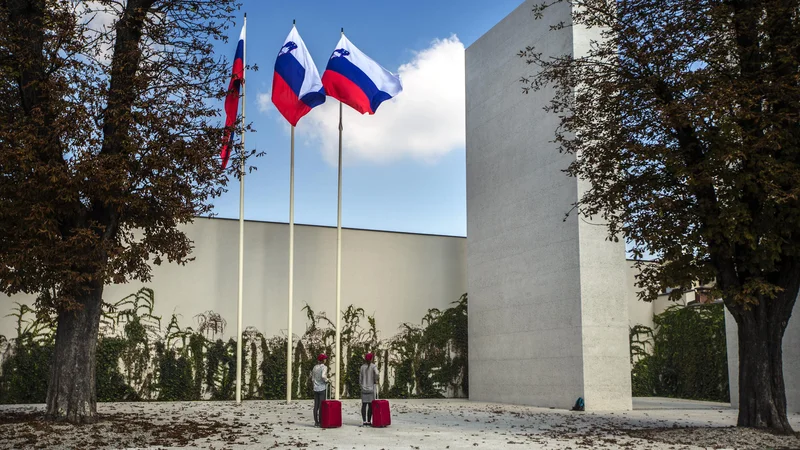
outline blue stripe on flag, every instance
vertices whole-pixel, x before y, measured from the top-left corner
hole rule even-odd
[[[243,40],[239,40],[238,42],[234,60],[239,59],[244,59],[244,42]]]
[[[295,57],[289,53],[285,53],[277,57],[275,65],[275,72],[277,72],[289,86],[298,98],[305,76],[306,70]]]
[[[324,88],[316,92],[310,92],[302,97],[301,101],[311,108],[318,106],[324,103],[326,99],[326,94]]]
[[[372,111],[375,112],[382,102],[391,98],[389,94],[379,90],[373,81],[360,69],[345,57],[335,57],[330,59],[326,68],[339,73],[349,79],[362,90],[370,101]]]
[[[383,91],[378,91],[378,93],[372,98],[370,100],[373,113],[376,112],[381,103],[392,98],[389,94]]]

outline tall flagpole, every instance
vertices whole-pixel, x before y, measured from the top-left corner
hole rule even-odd
[[[289,221],[289,276],[288,299],[288,326],[287,349],[287,389],[286,393],[287,399],[287,404],[291,402],[292,384],[292,358],[293,336],[292,330],[293,310],[293,289],[294,255],[294,167],[295,145],[295,127],[291,126],[290,178],[290,198]]]
[[[341,312],[341,252],[342,230],[341,226],[342,184],[342,133],[343,129],[342,122],[342,104],[340,101],[339,114],[339,142],[338,165],[338,196],[337,219],[337,258],[336,281],[336,358],[335,400],[339,400],[339,375],[341,356],[340,328]]]
[[[238,288],[237,342],[236,404],[241,404],[242,354],[242,315],[243,293],[243,257],[244,241],[243,237],[244,227],[244,188],[245,166],[245,114],[246,84],[245,80],[246,68],[246,38],[243,47],[242,97],[242,113],[241,136],[242,155],[241,159],[239,176],[240,182],[239,217],[239,259]],[[246,13],[244,13],[244,26],[246,31]]]
[[[340,100],[339,111],[339,140],[338,163],[338,195],[337,218],[337,257],[336,280],[336,333],[335,337],[336,343],[335,399],[339,400],[340,397],[339,392],[340,369],[342,357],[341,350],[340,334],[341,304],[341,248],[342,232],[341,225],[342,195],[342,134],[343,130],[342,119],[342,115],[343,107]],[[343,27],[341,32],[343,36]]]

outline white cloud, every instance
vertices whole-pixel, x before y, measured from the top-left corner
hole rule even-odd
[[[99,39],[99,50],[96,56],[98,61],[105,64],[109,64],[113,50],[114,36],[114,27],[116,22],[122,14],[122,10],[126,4],[126,0],[119,2],[113,2],[105,3],[97,1],[84,1],[77,5],[76,10],[80,22],[86,26],[85,37],[88,40]]]
[[[261,113],[265,113],[270,111],[273,107],[271,99],[271,93],[267,92],[268,93],[258,93],[256,98],[256,102],[258,109]]]
[[[97,41],[92,56],[97,61],[103,64],[110,64],[116,37],[115,25],[122,16],[127,5],[127,0],[104,1],[90,0],[73,0],[75,4],[75,11],[80,24],[85,26],[84,36],[87,41]],[[143,39],[144,46],[143,57],[147,60],[159,60],[163,57],[161,53],[169,49],[168,45],[157,45],[147,35]],[[152,12],[147,14],[151,22],[163,22],[167,21],[165,13],[159,12]]]
[[[82,21],[87,24],[90,29],[96,32],[107,32],[111,30],[120,16],[127,1],[109,3],[105,3],[97,1],[83,1],[77,8],[78,14]]]
[[[343,117],[343,147],[345,163],[364,162],[386,163],[400,159],[408,158],[427,163],[433,163],[446,154],[465,147],[465,99],[464,46],[456,36],[445,39],[433,41],[430,47],[417,53],[411,61],[401,66],[398,71],[405,89],[395,98],[382,104],[374,115],[361,115],[345,105]],[[338,102],[329,96],[325,104],[316,108],[299,122],[297,130],[298,134],[319,143],[326,161],[333,165],[337,165],[338,153]]]

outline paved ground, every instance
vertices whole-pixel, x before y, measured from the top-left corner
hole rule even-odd
[[[188,448],[231,449],[251,448],[370,449],[538,449],[627,448],[660,449],[737,448],[800,448],[800,437],[781,438],[773,442],[770,435],[741,435],[735,441],[727,438],[738,430],[729,427],[735,424],[736,411],[723,404],[685,402],[663,399],[648,399],[636,402],[636,410],[626,412],[575,412],[454,400],[392,400],[392,427],[381,429],[360,427],[359,401],[343,401],[343,428],[323,430],[311,426],[311,402],[299,401],[289,405],[276,401],[249,401],[240,406],[227,402],[115,403],[100,404],[98,409],[106,418],[97,425],[79,427],[49,424],[36,419],[43,405],[15,406],[0,406],[0,448]],[[700,431],[678,430],[678,440],[673,435],[669,440],[672,444],[631,436],[631,429],[670,429],[701,426]],[[792,415],[791,420],[795,429],[800,429],[800,415]],[[682,409],[664,409],[671,405]]]

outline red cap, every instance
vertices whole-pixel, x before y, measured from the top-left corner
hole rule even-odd
[[[372,361],[374,356],[373,353],[368,353],[365,355],[365,359],[368,361]]]
[[[328,358],[325,354],[320,354],[317,359],[319,360],[317,361],[322,361]]]

